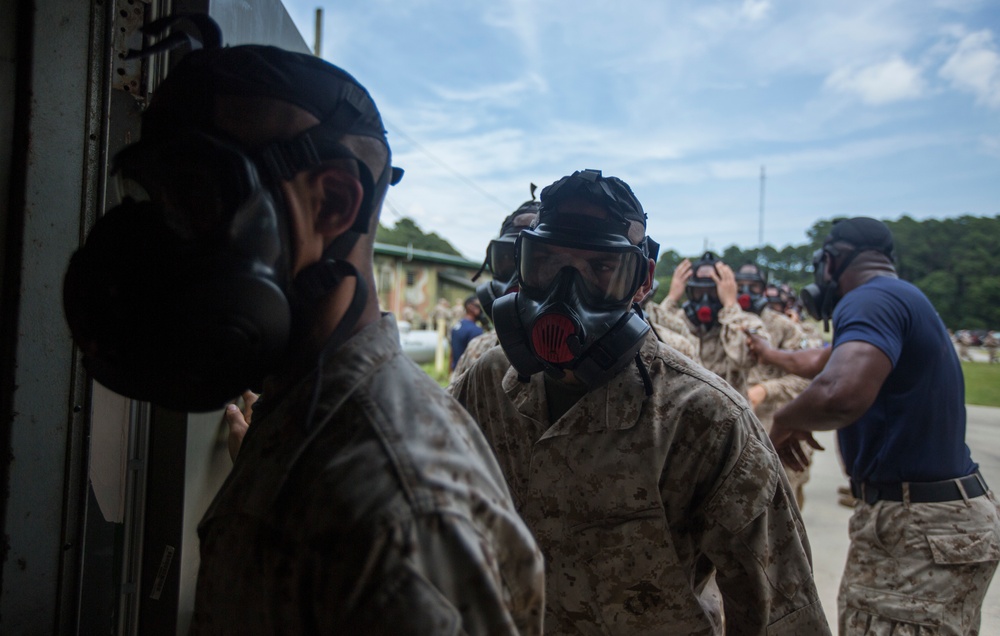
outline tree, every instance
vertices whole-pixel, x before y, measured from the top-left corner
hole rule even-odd
[[[951,219],[918,221],[905,214],[897,220],[885,222],[894,235],[897,271],[902,279],[911,281],[926,294],[947,326],[953,329],[974,328],[1000,329],[1000,258],[994,253],[1000,242],[1000,216],[990,217],[963,216]],[[766,269],[772,282],[782,282],[800,288],[813,280],[813,256],[829,233],[835,219],[816,221],[806,232],[808,242],[798,245],[787,245],[779,250],[770,245],[745,250],[732,244],[720,253],[723,260],[735,268],[747,262],[753,262]],[[656,268],[656,277],[660,284],[657,301],[665,296],[674,268],[683,258],[673,250],[665,249]]]
[[[380,223],[376,237],[376,241],[398,246],[406,247],[411,245],[415,249],[438,252],[458,256],[462,255],[447,240],[432,232],[427,234],[417,225],[415,221],[407,217],[402,217],[396,222],[395,227],[389,228]]]

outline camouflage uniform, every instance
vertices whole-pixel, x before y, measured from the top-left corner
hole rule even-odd
[[[693,360],[700,363],[698,355],[698,340],[686,326],[684,317],[665,309],[660,305],[649,303],[643,309],[648,321],[653,328],[660,341],[676,349]]]
[[[757,315],[744,311],[738,305],[721,309],[718,315],[718,324],[706,332],[691,324],[679,307],[666,309],[673,312],[675,316],[685,327],[698,340],[698,359],[703,366],[723,378],[738,392],[745,397],[747,393],[747,375],[749,370],[756,362],[746,343],[746,329],[758,330],[764,338],[769,338],[761,320]]]
[[[721,634],[720,608],[708,589],[713,573],[725,604],[726,634],[829,634],[812,576],[808,543],[802,522],[776,455],[743,399],[716,377],[648,335],[640,353],[653,385],[653,394],[647,397],[636,365],[627,367],[607,384],[587,393],[556,422],[550,425],[543,375],[538,373],[522,384],[499,348],[490,351],[454,386],[454,393],[478,421],[497,454],[517,506],[546,555],[546,632],[556,634]]]
[[[934,503],[910,503],[878,501],[873,505],[859,503],[850,521],[851,543],[839,594],[840,635],[847,636],[870,634],[936,634],[957,636],[978,634],[982,602],[1000,557],[1000,508],[990,492],[974,499]]]
[[[487,351],[499,344],[495,331],[487,331],[471,340],[463,353],[457,362],[452,374],[453,381],[466,371]]]
[[[312,427],[303,422],[314,388],[312,372],[275,404],[260,403],[230,475],[199,526],[201,557],[192,634],[541,634],[544,589],[541,558],[533,538],[516,513],[499,468],[481,432],[467,414],[402,353],[393,318],[386,316],[353,336],[327,363]]]
[[[750,386],[761,385],[767,394],[764,400],[754,408],[754,412],[766,431],[770,432],[775,412],[800,394],[810,384],[809,380],[787,373],[772,365],[758,364],[749,371],[748,382]],[[779,349],[796,350],[803,348],[806,337],[796,323],[786,316],[766,306],[760,316],[773,346]],[[785,471],[791,485],[800,509],[804,506],[804,485],[809,481],[809,468],[799,472],[784,465]],[[803,451],[811,456],[813,448],[803,443]]]

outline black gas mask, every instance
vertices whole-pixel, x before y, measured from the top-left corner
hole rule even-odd
[[[706,252],[697,262],[692,265],[692,276],[687,280],[685,292],[687,299],[682,308],[686,316],[691,323],[704,331],[708,331],[718,324],[718,316],[723,307],[721,302],[718,298],[715,279],[696,276],[699,269],[705,266],[714,267],[719,260],[717,256],[711,252]]]
[[[815,320],[822,320],[824,324],[824,331],[829,333],[829,322],[832,317],[834,308],[840,297],[838,291],[839,277],[858,254],[856,250],[849,251],[837,249],[833,245],[827,244],[813,254],[814,282],[805,286],[800,292],[800,298],[803,306]],[[833,273],[829,281],[824,279],[828,261],[846,255],[845,258]]]
[[[646,278],[648,258],[643,249],[628,242],[627,237],[598,231],[597,223],[583,222],[578,228],[589,227],[591,232],[578,233],[544,224],[533,230],[524,230],[518,240],[520,291],[499,298],[494,304],[494,319],[499,339],[511,363],[522,376],[529,376],[544,370],[558,378],[568,369],[589,387],[600,386],[634,359],[650,326],[631,309],[633,296]],[[585,217],[575,217],[574,221],[584,221]]]
[[[125,396],[183,411],[203,411],[219,408],[248,388],[257,388],[287,352],[318,303],[347,276],[358,278],[355,296],[330,342],[344,340],[363,309],[367,292],[354,266],[336,257],[368,229],[375,191],[402,176],[387,164],[376,180],[352,151],[339,143],[347,133],[385,139],[379,116],[367,93],[342,70],[306,56],[268,47],[247,46],[188,54],[162,86],[166,95],[213,90],[246,80],[245,94],[271,94],[279,80],[249,71],[257,64],[297,85],[299,80],[324,89],[317,110],[321,123],[294,138],[247,150],[202,119],[181,124],[182,109],[150,108],[143,120],[143,138],[120,152],[113,164],[123,202],[106,213],[93,227],[83,248],[73,255],[64,282],[64,306],[73,337],[84,352],[84,365],[97,381]],[[291,277],[292,250],[281,182],[331,159],[347,159],[356,163],[365,194],[357,224],[328,248],[324,258]],[[205,103],[194,98],[179,103]]]
[[[758,268],[753,271],[738,271],[735,275],[737,286],[737,301],[743,311],[751,312],[759,315],[769,302],[763,292],[766,288],[767,279],[766,274],[762,274]]]
[[[829,331],[829,321],[832,317],[834,308],[840,297],[839,290],[839,282],[841,277],[857,256],[864,251],[876,251],[892,261],[894,257],[894,242],[891,232],[883,222],[867,217],[856,217],[848,219],[839,219],[834,222],[822,248],[813,255],[814,282],[801,290],[800,297],[802,304],[814,319],[824,321],[824,330]],[[830,280],[825,280],[825,272],[831,263],[837,263],[830,276]]]
[[[581,198],[580,189],[590,199],[603,203],[606,197],[601,181],[608,181],[597,171],[588,171],[560,180],[542,192],[543,209],[538,227],[522,231],[516,242],[518,291],[497,299],[493,306],[493,318],[499,340],[510,362],[523,379],[542,371],[560,379],[568,369],[590,389],[604,384],[635,359],[651,327],[633,308],[633,298],[648,276],[648,244],[634,245],[628,239],[629,220],[614,213],[609,219],[545,211],[566,199],[549,189],[567,183],[576,188],[562,191],[563,196],[574,195]],[[622,183],[616,179],[611,183],[613,196],[623,197]],[[632,207],[631,215],[641,214],[641,207]],[[589,190],[592,185],[599,189],[595,192]]]
[[[476,287],[476,294],[485,315],[492,320],[492,306],[496,299],[517,290],[515,242],[520,231],[527,225],[527,221],[537,216],[541,204],[533,199],[524,203],[503,221],[499,237],[490,242],[484,262],[471,280],[476,281],[484,270],[489,270],[493,279]],[[524,217],[518,226],[518,217]],[[534,184],[532,184],[532,196],[534,196]]]

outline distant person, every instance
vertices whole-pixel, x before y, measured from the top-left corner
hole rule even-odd
[[[757,315],[743,310],[739,305],[737,283],[732,269],[711,252],[707,252],[693,264],[685,258],[675,269],[667,296],[661,303],[661,308],[682,319],[687,331],[697,339],[699,361],[707,369],[719,375],[743,396],[747,396],[747,374],[757,361],[746,344],[746,331],[765,334],[764,325]],[[686,301],[681,305],[680,300],[685,297]]]
[[[476,296],[468,296],[463,303],[465,314],[452,330],[450,339],[451,353],[450,370],[454,371],[457,362],[464,352],[470,341],[483,333],[483,329],[478,323],[482,313],[482,309]]]
[[[531,226],[537,218],[540,203],[533,199],[522,204],[502,222],[498,237],[490,242],[482,268],[471,280],[475,281],[483,270],[489,269],[493,279],[479,285],[475,293],[483,312],[492,321],[492,306],[496,299],[517,290],[517,281],[515,261],[515,241],[522,230]],[[499,344],[495,330],[489,330],[472,339],[454,365],[453,378],[457,378],[475,363],[485,352]],[[534,184],[532,184],[532,195],[534,196]]]
[[[754,262],[741,265],[735,275],[739,293],[738,300],[741,308],[760,316],[772,345],[784,350],[797,350],[803,348],[806,338],[799,326],[782,312],[771,307],[765,295],[767,276]],[[766,431],[770,431],[774,412],[792,400],[808,386],[808,380],[763,362],[759,362],[748,373],[748,398],[755,413]],[[804,507],[805,498],[804,487],[809,479],[809,466],[800,471],[784,464],[784,469],[795,494],[795,498],[800,510]],[[813,448],[807,447],[803,450],[810,453]]]
[[[989,364],[994,364],[998,362],[998,347],[1000,347],[1000,338],[998,338],[997,334],[993,332],[988,332],[983,341],[983,348],[987,351]]]
[[[772,353],[764,342],[753,342],[760,358],[815,378],[806,390],[774,416],[771,438],[781,457],[794,466],[809,461],[799,450],[803,441],[818,448],[811,431],[837,430],[839,446],[857,503],[850,524],[851,542],[839,595],[840,635],[921,633],[978,634],[983,599],[1000,559],[1000,517],[997,500],[986,484],[965,442],[966,420],[963,372],[943,322],[922,291],[897,277],[893,262],[893,238],[885,223],[862,217],[835,222],[816,258],[815,282],[801,292],[807,307],[816,319],[833,320],[833,348]]]
[[[497,299],[492,310],[502,349],[490,350],[451,388],[489,438],[521,511],[546,557],[546,633],[558,635],[597,634],[829,634],[814,584],[804,527],[777,458],[743,398],[721,380],[659,341],[635,308],[651,291],[654,264],[645,231],[646,213],[625,181],[586,169],[563,178],[543,190],[538,224],[519,235],[519,291]]]

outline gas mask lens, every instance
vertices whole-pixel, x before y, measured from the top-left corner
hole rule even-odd
[[[520,276],[522,287],[539,291],[548,289],[564,270],[571,269],[577,274],[589,299],[596,304],[620,304],[629,300],[639,286],[640,270],[644,257],[641,250],[635,246],[610,247],[605,249],[586,249],[547,242],[537,237],[521,233]]]
[[[494,280],[509,282],[513,277],[516,270],[515,249],[515,245],[514,240],[507,240],[497,239],[490,242],[489,251],[490,266],[493,273]]]

